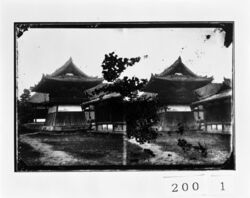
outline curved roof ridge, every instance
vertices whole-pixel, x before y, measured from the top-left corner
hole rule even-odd
[[[162,76],[162,77],[173,74],[177,72],[182,73],[185,75],[187,75],[193,77],[198,77],[198,75],[197,75],[188,68],[182,61],[181,56],[179,56],[177,60],[170,66],[164,70],[164,71],[159,74],[158,75],[158,76]]]
[[[64,65],[59,68],[51,74],[48,76],[55,77],[60,76],[60,75],[68,73],[72,73],[77,76],[88,78],[92,78],[86,74],[79,69],[73,62],[72,58],[70,57],[68,61],[66,61]]]
[[[73,62],[71,56],[68,61],[62,66],[56,70],[56,71],[49,75],[43,75],[42,78],[37,85],[35,85],[32,89],[32,91],[38,92],[47,93],[48,87],[51,87],[51,83],[71,83],[69,82],[75,83],[82,84],[86,84],[86,86],[84,87],[90,88],[88,87],[94,86],[102,82],[103,78],[89,76],[80,70]],[[67,75],[68,73],[72,73],[74,75]]]

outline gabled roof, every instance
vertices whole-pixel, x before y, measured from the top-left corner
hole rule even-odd
[[[49,75],[43,75],[42,79],[40,81],[32,90],[33,91],[45,93],[49,93],[54,90],[58,88],[70,85],[76,88],[85,89],[86,89],[90,88],[99,84],[103,81],[103,78],[93,77],[87,75],[83,72],[73,63],[72,58],[70,58],[64,65],[51,74]]]
[[[96,92],[100,89],[104,88],[104,87],[109,85],[106,83],[101,83],[97,85],[84,91],[84,93],[86,93],[90,99],[97,98],[102,96],[106,94],[106,93],[103,92],[105,91],[102,91],[97,94]]]
[[[219,92],[222,86],[222,83],[210,83],[205,86],[195,90],[194,92],[196,95],[198,99],[202,99],[210,96],[215,94]]]
[[[232,90],[231,79],[224,78],[224,81],[221,83],[211,83],[199,89],[195,90],[195,92],[198,96],[199,100],[195,102],[192,103],[192,105],[196,105],[214,101],[232,97]]]
[[[143,90],[147,92],[159,93],[160,92],[169,92],[169,89],[174,88],[174,89],[184,87],[192,91],[206,85],[206,84],[210,83],[213,79],[213,77],[209,77],[205,76],[203,77],[195,74],[182,63],[181,57],[179,57],[172,65],[159,74],[151,75],[151,77],[145,88]],[[171,93],[168,94],[172,94],[172,91]]]
[[[213,101],[218,100],[224,99],[227,98],[231,98],[232,96],[232,90],[228,89],[229,90],[226,90],[222,92],[218,93],[203,99],[192,103],[192,105],[197,105]]]
[[[121,94],[116,92],[109,93],[104,91],[104,90],[101,90],[101,88],[102,89],[109,85],[108,83],[100,83],[102,84],[98,84],[98,85],[84,91],[85,94],[87,94],[87,96],[89,99],[90,100],[82,104],[84,105],[101,101],[106,100],[113,98],[121,98]]]
[[[106,90],[100,90],[110,85],[107,83],[100,83],[102,84],[98,84],[98,85],[84,91],[85,95],[86,93],[89,100],[85,102],[82,103],[83,106],[96,103],[113,99],[118,98],[122,100],[122,96],[121,94],[116,92],[111,92],[111,93],[104,91]]]
[[[119,98],[122,99],[122,97],[120,93],[116,93],[114,92],[112,93],[108,93],[98,97],[94,97],[90,100],[82,103],[83,106],[92,104],[108,100],[115,98]]]
[[[160,99],[163,103],[176,104],[189,104],[195,100],[194,90],[204,86],[213,81],[213,77],[202,76],[198,76],[185,66],[182,61],[180,56],[172,65],[159,74],[152,75],[149,81],[143,90],[143,91],[153,93],[158,93],[159,101]]]
[[[224,81],[221,83],[210,83],[205,86],[195,90],[194,92],[198,98],[200,100],[216,94],[219,93],[224,92],[226,90],[232,90],[231,79],[224,78]]]
[[[49,76],[54,77],[56,77],[64,75],[68,73],[71,73],[75,75],[76,76],[82,77],[86,78],[90,76],[87,75],[78,68],[73,62],[71,56],[70,58],[64,65],[59,68]]]
[[[174,75],[176,73],[180,73],[186,76],[195,77],[199,77],[194,73],[189,69],[189,68],[184,65],[182,61],[180,55],[179,57],[171,66],[167,68],[161,73],[156,76],[163,77],[165,77],[169,75]]]

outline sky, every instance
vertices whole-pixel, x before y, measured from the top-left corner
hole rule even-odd
[[[228,78],[232,78],[232,44],[227,49],[224,45],[224,41],[225,33],[212,28],[148,28],[144,29],[136,28],[130,29],[126,28],[108,29],[47,29],[33,29],[31,28],[22,35],[17,41],[18,58],[17,65],[17,74],[18,96],[22,93],[24,88],[29,88],[39,82],[43,74],[50,74],[60,67],[71,57],[76,66],[88,75],[102,77],[101,71],[102,71],[101,65],[105,54],[109,53],[114,51],[118,56],[130,58],[140,56],[142,61],[129,68],[120,76],[136,76],[140,78],[150,78],[151,74],[156,74],[161,72],[173,63],[181,56],[183,63],[196,74],[203,76],[214,76],[214,82],[222,82],[224,77]],[[211,35],[208,40],[207,35]]]

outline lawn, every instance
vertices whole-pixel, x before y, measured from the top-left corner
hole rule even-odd
[[[124,163],[127,165],[182,165],[215,164],[223,164],[229,157],[231,150],[231,144],[230,135],[211,134],[194,132],[186,132],[182,136],[176,133],[161,132],[157,139],[150,142],[151,143],[140,144],[132,139],[126,141],[126,150],[123,145],[124,145],[123,136],[119,134],[109,134],[87,133],[77,132],[79,133],[54,133],[36,132],[38,133],[24,134],[19,136],[18,140],[18,157],[20,164],[24,164],[28,166],[69,166],[118,165],[123,165]],[[198,142],[207,148],[207,157],[202,157],[200,153],[194,150],[188,151],[184,151],[181,147],[177,145],[179,138],[183,138],[193,145],[198,145]]]
[[[223,164],[229,157],[231,153],[231,147],[232,149],[231,140],[231,134],[217,134],[200,132],[196,132],[190,131],[191,132],[186,132],[182,135],[175,132],[161,132],[157,139],[151,142],[160,146],[163,151],[173,152],[183,158],[181,161],[178,161],[179,164]],[[207,157],[202,157],[199,152],[193,150],[185,152],[183,150],[178,144],[178,139],[185,139],[189,143],[197,147],[199,143],[207,149]]]
[[[62,165],[67,166],[102,165],[122,165],[124,159],[123,140],[123,136],[120,134],[76,133],[67,134],[63,133],[35,133],[31,134],[27,134],[19,136],[19,160],[27,165],[38,166],[58,166]],[[143,148],[137,145],[126,142],[126,164],[143,164],[149,159],[150,155],[144,152]]]

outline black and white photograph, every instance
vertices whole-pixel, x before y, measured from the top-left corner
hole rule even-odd
[[[34,171],[129,170],[235,170],[234,85],[234,73],[237,69],[234,65],[234,22],[215,21],[211,22],[165,22],[102,22],[98,23],[90,22],[65,23],[41,22],[24,23],[20,22],[14,24],[15,60],[15,172]]]
[[[182,0],[135,0],[131,1],[119,0],[85,0],[52,0],[0,0],[0,81],[1,93],[0,102],[1,108],[0,127],[0,197],[7,198],[118,198],[193,198],[250,197],[249,118],[250,107],[249,102],[250,50],[249,1],[238,2],[231,0],[212,1]]]

